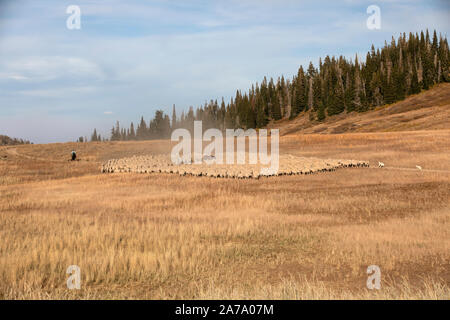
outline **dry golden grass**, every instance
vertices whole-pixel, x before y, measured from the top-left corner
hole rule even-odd
[[[170,144],[162,141],[35,145],[0,147],[0,299],[143,298],[153,299],[190,298],[359,299],[450,299],[450,130],[414,132],[287,136],[281,138],[281,152],[323,158],[362,159],[385,162],[386,168],[351,168],[317,175],[272,177],[258,180],[234,180],[159,174],[100,174],[100,164],[108,159],[144,154],[169,152]],[[372,264],[380,265],[382,275],[382,289],[373,291],[366,289],[366,267]],[[82,290],[66,289],[66,268],[73,263],[81,267]],[[416,165],[441,171],[398,170],[391,167],[412,168]],[[78,150],[80,161],[67,161],[72,149]]]

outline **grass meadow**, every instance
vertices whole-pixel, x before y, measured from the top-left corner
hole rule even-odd
[[[286,135],[280,139],[280,152],[313,157],[367,160],[371,161],[371,168],[348,168],[312,175],[288,176],[243,180],[195,177],[166,174],[100,173],[100,163],[112,158],[170,152],[170,144],[164,141],[78,143],[0,147],[0,299],[362,299],[450,299],[450,130],[408,132]],[[374,264],[381,268],[381,290],[366,289],[367,267]],[[81,268],[81,290],[68,290],[66,268],[75,264]],[[68,162],[71,149],[77,150],[80,161]],[[377,161],[383,161],[387,167],[381,169],[376,167]],[[413,170],[419,164],[424,170]]]

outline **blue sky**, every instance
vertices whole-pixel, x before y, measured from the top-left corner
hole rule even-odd
[[[208,100],[224,97],[228,101],[237,89],[246,90],[265,76],[277,78],[282,75],[291,79],[299,67],[326,55],[342,55],[354,58],[355,52],[364,57],[372,43],[378,48],[401,32],[414,32],[429,28],[448,36],[450,29],[450,2],[409,0],[373,1],[350,0],[346,1],[235,0],[223,1],[152,1],[50,0],[46,1],[0,0],[0,133],[31,140],[36,143],[75,141],[79,135],[89,136],[94,127],[107,136],[116,119],[126,125],[143,115],[148,122],[158,108],[170,113],[174,103],[179,114],[191,105],[196,107]],[[373,4],[381,8],[381,30],[370,30],[366,27],[367,7]],[[69,30],[66,26],[67,15],[66,10],[69,5],[78,5],[81,10],[81,30]]]

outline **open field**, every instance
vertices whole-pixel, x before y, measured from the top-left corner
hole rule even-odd
[[[131,173],[101,174],[100,165],[109,159],[170,152],[170,144],[164,141],[33,145],[0,148],[0,298],[149,298],[279,298],[288,299],[311,298],[450,298],[450,130],[374,133],[288,135],[280,138],[280,152],[307,157],[369,160],[371,164],[384,161],[386,168],[346,168],[314,175],[297,175],[245,180],[184,176],[160,173],[143,174]],[[82,290],[66,289],[66,268],[73,263],[81,267]],[[373,264],[380,266],[382,274],[382,289],[373,291],[366,289],[367,267]],[[68,162],[71,149],[77,150],[81,161]],[[423,166],[423,171],[415,170],[415,165]]]

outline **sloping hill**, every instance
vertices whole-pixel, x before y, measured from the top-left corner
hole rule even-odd
[[[329,134],[351,132],[376,132],[399,131],[450,129],[450,83],[443,83],[425,92],[411,96],[404,100],[391,105],[386,105],[364,113],[344,113],[334,116],[326,118],[323,122],[313,121],[309,121],[309,113],[304,113],[292,120],[283,120],[270,124],[268,128],[279,128],[281,135],[300,133],[327,133]]]

